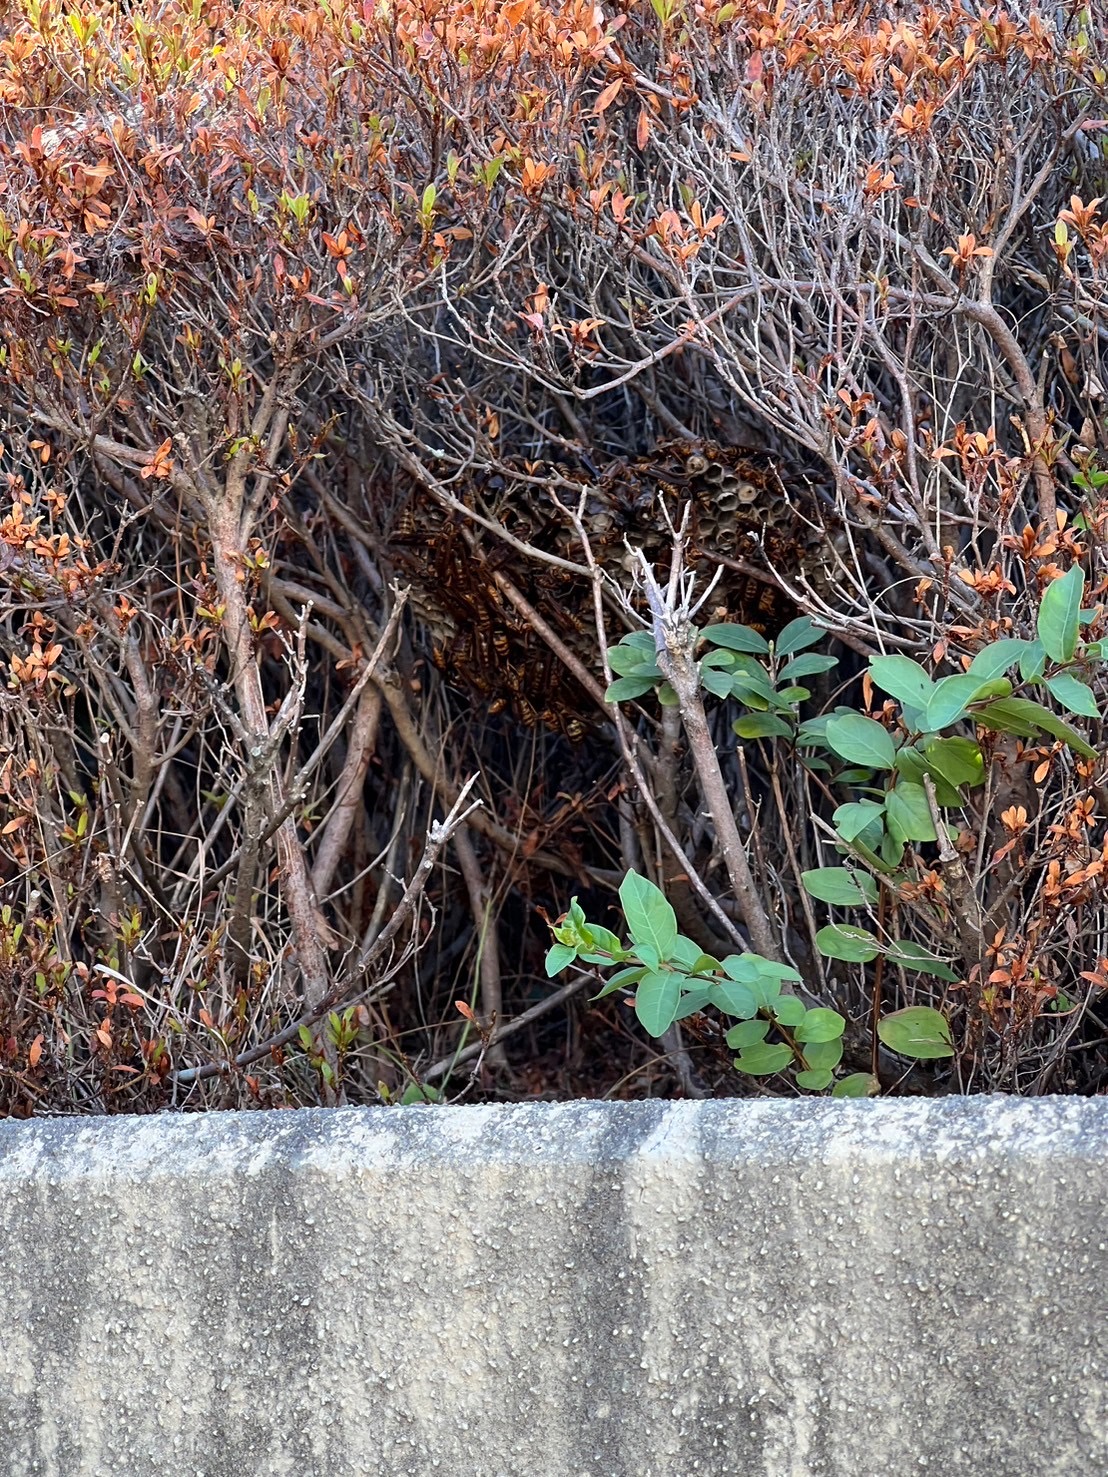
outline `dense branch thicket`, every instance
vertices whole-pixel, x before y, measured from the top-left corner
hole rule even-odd
[[[809,997],[848,1014],[847,1051],[894,1091],[905,1072],[870,1036],[875,997],[944,1011],[956,1058],[912,1071],[906,1090],[1097,1091],[1105,1080],[1108,828],[1103,726],[1096,710],[1075,716],[1098,758],[1026,733],[980,735],[986,779],[945,809],[951,840],[912,842],[877,923],[947,952],[958,983],[883,964],[827,962],[813,943],[830,910],[803,893],[800,872],[836,862],[831,816],[857,779],[822,770],[781,736],[734,740],[732,700],[606,704],[607,648],[640,622],[643,562],[664,574],[684,515],[707,608],[773,633],[801,612],[826,629],[842,675],[811,686],[811,714],[845,704],[895,728],[900,716],[864,674],[868,657],[903,652],[941,677],[999,638],[1034,637],[1043,592],[1076,563],[1086,572],[1087,641],[1108,634],[1107,483],[1108,49],[1098,7],[799,3],[402,0],[361,5],[0,2],[0,797],[0,1106],[14,1113],[381,1100],[437,1090],[505,1095],[741,1090],[711,1020],[695,1016],[652,1046],[617,993],[590,1007],[585,973],[556,991],[542,973],[548,926],[578,893],[615,928],[614,889],[630,867],[664,887],[687,933],[710,952],[748,941],[796,964]],[[728,816],[696,751],[696,710],[717,753]]]

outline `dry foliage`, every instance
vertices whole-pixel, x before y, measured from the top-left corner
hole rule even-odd
[[[415,1083],[502,1095],[738,1090],[710,1030],[674,1030],[659,1056],[615,998],[587,1008],[584,975],[556,994],[541,975],[547,925],[578,891],[600,915],[629,865],[663,884],[689,933],[709,947],[743,920],[727,875],[734,848],[704,817],[707,798],[674,708],[605,708],[603,652],[641,609],[622,535],[661,562],[682,502],[715,496],[688,477],[748,446],[796,534],[774,546],[756,518],[741,548],[705,537],[700,569],[728,572],[714,597],[735,615],[741,576],[775,592],[765,612],[810,613],[860,674],[867,654],[901,651],[946,674],[998,636],[1033,634],[1042,591],[1077,560],[1085,567],[1093,639],[1108,630],[1106,320],[1108,58],[1095,7],[653,1],[613,6],[521,0],[399,0],[361,5],[0,2],[0,778],[0,1108],[19,1113],[394,1099]],[[1015,739],[990,745],[988,782],[951,820],[974,908],[990,925],[976,958],[933,846],[916,847],[904,901],[922,934],[960,949],[956,987],[901,972],[880,982],[886,999],[942,1006],[959,1044],[955,1070],[916,1070],[910,1089],[1098,1090],[1108,1069],[1101,993],[1108,984],[1105,763]],[[708,721],[764,926],[817,998],[854,1018],[858,1056],[868,1062],[873,968],[819,964],[798,872],[824,864],[833,793],[778,741],[734,744],[725,708],[708,704]],[[858,679],[823,698],[882,716],[881,697]],[[619,514],[610,558],[592,554]]]

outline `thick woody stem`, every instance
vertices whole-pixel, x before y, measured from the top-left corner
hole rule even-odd
[[[703,707],[698,668],[693,652],[694,635],[684,599],[678,605],[684,537],[676,535],[669,587],[664,596],[646,559],[639,555],[654,627],[657,662],[676,695],[690,749],[738,908],[756,952],[767,958],[781,960],[780,946],[754,880]]]

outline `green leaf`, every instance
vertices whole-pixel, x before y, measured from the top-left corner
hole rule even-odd
[[[925,791],[921,785],[910,783],[901,783],[887,794],[885,803],[887,824],[892,835],[900,841],[927,841],[937,839]]]
[[[733,722],[733,730],[740,738],[751,740],[769,737],[790,738],[794,731],[789,722],[773,714],[766,712],[746,714]]]
[[[810,1091],[823,1091],[833,1082],[833,1072],[828,1069],[816,1070],[808,1069],[796,1073],[795,1080],[798,1086]]]
[[[750,1019],[755,1016],[758,1010],[758,1002],[751,988],[748,984],[732,980],[724,980],[714,986],[715,993],[713,999],[724,1013],[742,1020]]]
[[[1067,663],[1073,659],[1079,632],[1081,604],[1085,580],[1084,573],[1079,565],[1074,565],[1065,575],[1052,581],[1043,593],[1037,620],[1037,634],[1048,656],[1056,662]]]
[[[405,1106],[438,1103],[442,1101],[441,1091],[433,1086],[414,1083],[410,1083],[405,1089],[400,1099],[400,1105]]]
[[[1012,733],[1025,737],[1035,736],[1040,730],[1066,743],[1077,753],[1087,758],[1095,758],[1095,752],[1078,731],[1048,709],[1030,700],[1013,697],[992,703],[975,715],[977,721],[986,728]]]
[[[845,1029],[845,1019],[839,1012],[821,1007],[816,1007],[807,1012],[804,1019],[798,1026],[795,1033],[797,1041],[803,1043],[815,1043],[840,1039]]]
[[[734,1062],[736,1069],[747,1074],[759,1076],[772,1075],[785,1070],[793,1060],[792,1052],[786,1044],[770,1045],[762,1044],[752,1046],[743,1051]]]
[[[974,787],[981,785],[985,777],[984,760],[979,746],[975,740],[962,737],[929,739],[923,746],[923,753],[927,767],[934,779],[942,779],[955,790],[964,784]]]
[[[696,967],[699,960],[704,957],[698,945],[686,936],[679,934],[669,954],[669,961],[677,964],[684,970],[690,974],[696,972]]]
[[[958,790],[954,788],[944,779],[933,774],[921,749],[915,746],[903,746],[896,754],[896,769],[905,781],[922,786],[924,776],[931,776],[935,785],[937,803],[941,806],[959,806],[963,800]]]
[[[655,1038],[662,1036],[673,1022],[680,1004],[683,977],[674,971],[648,971],[635,990],[635,1013],[645,1030]]]
[[[629,967],[619,971],[608,979],[598,994],[589,998],[593,1001],[598,1001],[621,989],[631,987],[638,984],[648,971],[642,967]]]
[[[883,820],[885,804],[867,800],[856,802],[850,802],[837,808],[833,816],[833,824],[840,837],[847,843],[853,842],[875,823]]]
[[[644,877],[629,870],[618,891],[630,932],[636,943],[647,943],[656,949],[660,960],[668,959],[678,936],[676,917],[672,907],[661,891]]]
[[[877,1029],[879,1038],[888,1049],[898,1054],[919,1059],[932,1059],[947,1058],[955,1055],[948,1023],[938,1011],[929,1007],[917,1006],[896,1011],[879,1021]]]
[[[895,747],[891,735],[877,722],[858,714],[847,714],[829,720],[827,726],[827,741],[834,752],[851,763],[861,764],[871,769],[885,770],[894,767]]]
[[[674,1023],[700,1012],[712,1001],[712,993],[709,987],[704,986],[686,992],[682,996],[680,1005],[674,1017]]]
[[[802,616],[788,623],[774,640],[774,648],[777,656],[788,656],[812,646],[825,637],[827,633],[824,629],[815,626],[808,616]]]
[[[969,705],[983,685],[981,679],[969,673],[945,677],[935,684],[924,706],[921,730],[930,733],[941,730],[965,716]]]
[[[742,1050],[763,1041],[771,1028],[771,1022],[764,1019],[752,1019],[743,1021],[729,1030],[725,1037],[726,1044],[733,1050]]]
[[[876,1096],[880,1091],[880,1084],[877,1078],[868,1073],[859,1072],[850,1075],[838,1081],[832,1091],[832,1098],[862,1098]]]
[[[776,982],[779,987],[781,981],[802,982],[802,977],[798,971],[791,966],[764,957],[753,953],[744,956],[753,966],[756,972],[756,978]]]
[[[806,653],[788,662],[778,673],[778,683],[791,682],[804,677],[821,674],[832,669],[838,665],[838,658],[812,653]]]
[[[748,986],[756,982],[759,977],[759,972],[755,957],[749,954],[739,955],[735,954],[726,956],[722,963],[723,973],[731,980]]]
[[[1003,638],[987,645],[975,655],[968,670],[983,683],[1002,676],[1032,648],[1033,643],[1025,640],[1012,638]]]
[[[880,951],[876,938],[867,930],[847,925],[830,925],[819,930],[816,936],[816,943],[820,953],[828,957],[849,962],[868,962],[876,958]]]
[[[730,673],[710,667],[701,666],[700,673],[700,684],[707,691],[718,697],[725,699],[732,695],[733,679]]]
[[[663,706],[670,707],[679,707],[679,700],[675,691],[669,682],[665,680],[657,690],[657,695],[659,703]]]
[[[801,881],[809,895],[834,906],[856,906],[863,903],[877,904],[877,886],[867,873],[855,873],[841,867],[809,870],[801,873]]]
[[[1097,719],[1101,716],[1093,693],[1087,685],[1071,673],[1064,672],[1046,680],[1046,685],[1052,696],[1070,712],[1082,716]]]
[[[980,687],[973,700],[975,705],[987,701],[1006,698],[1012,694],[1013,686],[1009,679],[1002,677],[985,683]]]
[[[837,1037],[830,1040],[812,1042],[804,1045],[802,1054],[809,1069],[816,1070],[834,1069],[838,1065],[842,1058],[844,1048],[842,1039]]]
[[[774,1001],[772,1007],[773,1016],[779,1024],[789,1029],[798,1026],[804,1019],[806,1015],[806,1009],[802,1001],[794,995],[781,994]]]
[[[720,624],[706,627],[702,632],[703,638],[713,644],[733,651],[757,654],[768,654],[770,647],[765,638],[747,626],[731,624]]]
[[[1042,677],[1046,663],[1047,655],[1041,641],[1037,640],[1027,644],[1027,651],[1019,658],[1019,671],[1023,682],[1036,682]]]
[[[633,700],[651,691],[655,684],[652,679],[629,676],[616,678],[607,688],[605,694],[605,701],[612,704]]]
[[[633,944],[633,951],[639,962],[646,966],[647,970],[656,970],[660,968],[663,961],[663,957],[659,950],[651,943],[645,941],[641,941]]]
[[[613,671],[620,675],[629,676],[637,673],[644,677],[660,678],[662,674],[655,664],[653,649],[645,654],[639,646],[622,643],[607,650],[608,661]]]
[[[960,978],[947,964],[913,941],[903,940],[891,943],[886,952],[887,961],[913,971],[938,977],[954,983]]]
[[[546,956],[545,965],[547,976],[551,979],[576,959],[577,955],[577,949],[568,945],[556,942],[549,950]]]
[[[739,654],[723,649],[717,649],[708,652],[700,661],[701,668],[718,668],[730,671],[734,671],[739,658]]]
[[[934,685],[924,668],[918,663],[901,654],[870,659],[869,673],[874,683],[884,691],[901,702],[910,704],[915,707],[923,707]]]

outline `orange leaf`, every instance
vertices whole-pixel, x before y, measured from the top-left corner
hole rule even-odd
[[[455,1007],[464,1018],[472,1023],[475,1023],[476,1018],[470,1006],[464,1001],[455,1001]]]
[[[598,97],[593,111],[595,115],[601,115],[619,95],[623,84],[622,78],[618,78],[604,88]]]
[[[640,150],[645,150],[649,142],[651,131],[651,118],[646,108],[641,108],[636,129],[636,143]]]
[[[44,1039],[41,1033],[34,1040],[31,1045],[28,1052],[28,1063],[31,1068],[36,1068],[41,1059]]]

